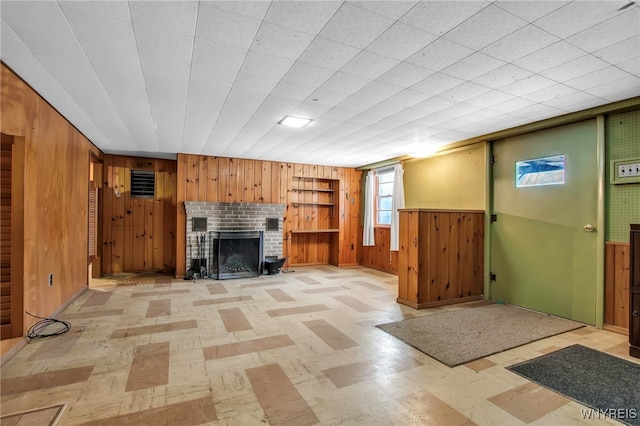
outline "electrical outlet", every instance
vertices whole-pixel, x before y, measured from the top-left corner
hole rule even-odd
[[[311,220],[311,216],[309,215],[306,216],[306,221],[310,221]]]
[[[635,163],[637,164],[631,164],[619,165],[618,168],[618,177],[625,177],[640,176],[640,163]]]
[[[48,284],[50,287],[53,286],[53,275],[51,272],[48,277]]]

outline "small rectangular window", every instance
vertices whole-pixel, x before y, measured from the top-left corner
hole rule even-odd
[[[542,186],[547,185],[557,185],[565,183],[565,155],[557,155],[555,156],[526,160],[516,162],[516,187]]]
[[[133,198],[155,198],[155,171],[139,170],[131,170],[131,189],[130,196]]]
[[[390,226],[391,222],[392,203],[393,189],[394,173],[393,169],[388,169],[388,170],[377,172],[377,179],[375,211],[376,211],[376,225]]]

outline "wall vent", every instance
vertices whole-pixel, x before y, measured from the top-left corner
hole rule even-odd
[[[277,218],[267,218],[266,221],[266,231],[278,231],[279,229],[279,219]]]
[[[131,189],[130,196],[133,198],[155,198],[155,171],[141,170],[131,170]]]

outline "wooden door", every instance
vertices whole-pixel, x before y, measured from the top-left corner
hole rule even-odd
[[[0,148],[0,338],[5,339],[23,336],[23,216],[24,154],[24,139],[2,134]]]

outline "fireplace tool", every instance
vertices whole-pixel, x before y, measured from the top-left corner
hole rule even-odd
[[[207,273],[207,261],[205,255],[206,251],[205,244],[205,238],[206,238],[204,233],[203,232],[200,236],[200,251],[199,255],[200,263],[200,277],[202,278],[206,278],[208,274]]]

